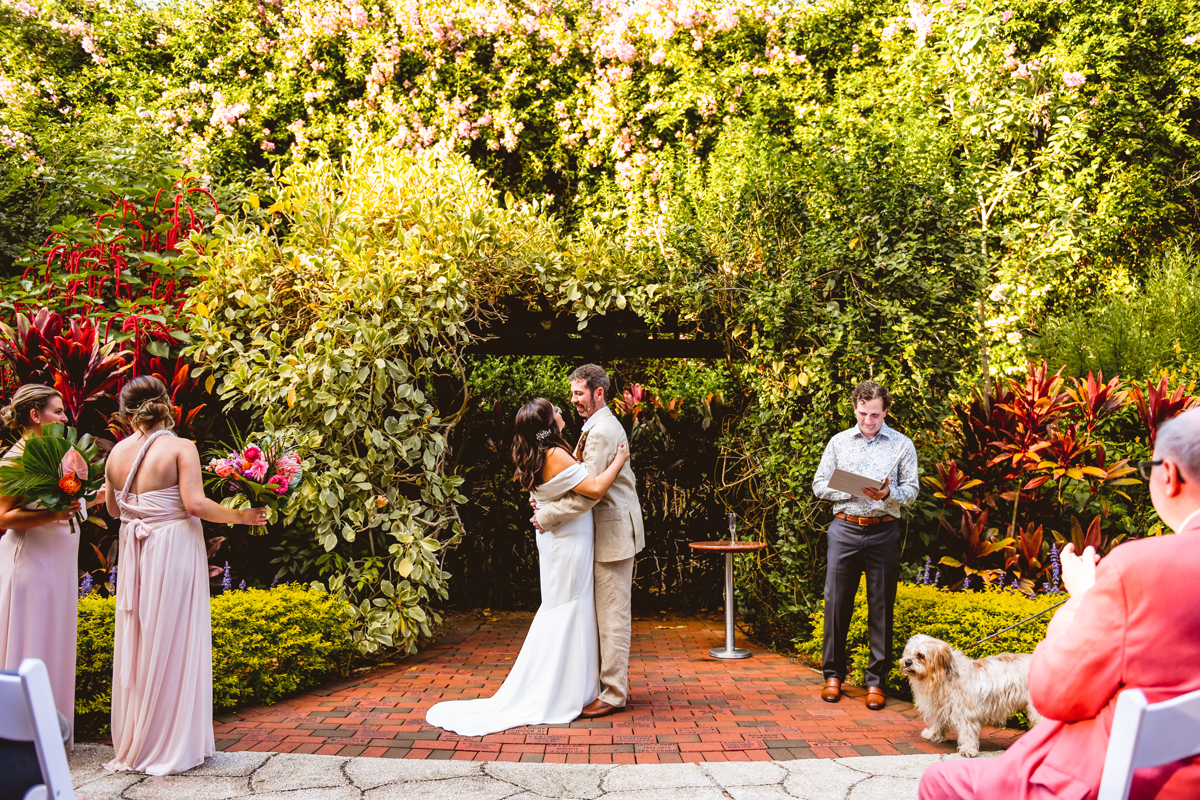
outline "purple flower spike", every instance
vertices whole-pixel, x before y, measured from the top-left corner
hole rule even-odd
[[[93,591],[93,581],[90,573],[86,573],[83,578],[80,585],[79,594],[80,598],[84,598]]]
[[[226,592],[230,591],[232,587],[231,568],[229,562],[226,562],[224,569],[224,573],[222,581],[222,589]]]

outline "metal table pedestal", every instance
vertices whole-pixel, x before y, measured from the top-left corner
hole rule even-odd
[[[699,551],[725,554],[725,646],[720,648],[712,648],[709,652],[712,657],[724,659],[741,659],[751,657],[750,650],[735,647],[734,571],[733,566],[733,554],[756,551],[767,546],[762,542],[711,541],[690,543],[690,547]]]

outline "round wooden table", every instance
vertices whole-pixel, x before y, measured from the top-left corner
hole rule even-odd
[[[692,542],[689,546],[698,551],[725,554],[725,593],[726,635],[725,648],[710,648],[710,656],[725,659],[740,659],[750,657],[751,651],[735,647],[734,636],[734,587],[733,554],[752,552],[762,549],[767,545],[763,542],[739,542],[726,540],[722,541]]]

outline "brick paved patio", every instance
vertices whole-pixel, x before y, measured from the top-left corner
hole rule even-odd
[[[516,656],[532,615],[508,614],[485,618],[482,614],[453,626],[435,645],[392,666],[382,666],[352,681],[326,686],[270,707],[247,708],[217,717],[217,749],[404,758],[576,763],[670,763],[712,761],[754,761],[950,752],[953,744],[933,745],[920,738],[921,720],[911,704],[891,699],[883,712],[865,708],[865,691],[854,688],[836,705],[820,701],[821,676],[803,665],[739,639],[754,655],[750,659],[729,662],[708,657],[708,649],[723,642],[722,619],[642,619],[635,621],[630,669],[631,695],[627,711],[601,720],[515,729],[483,737],[462,737],[424,724],[425,710],[440,700],[489,696],[497,690]],[[984,729],[982,749],[1006,748],[1021,732]]]

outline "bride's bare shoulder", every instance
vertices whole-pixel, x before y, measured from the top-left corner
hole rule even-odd
[[[543,480],[547,481],[576,463],[575,459],[564,449],[560,447],[554,447],[547,451],[543,473]]]

